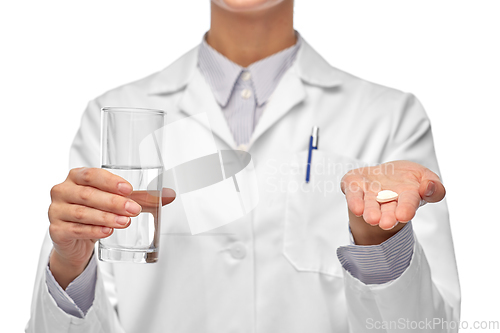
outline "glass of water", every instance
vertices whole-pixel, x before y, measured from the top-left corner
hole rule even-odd
[[[133,186],[133,192],[129,197],[143,207],[141,213],[136,217],[132,217],[130,225],[124,229],[116,229],[109,237],[99,240],[98,249],[98,258],[103,261],[115,262],[153,263],[158,260],[162,198],[162,174],[164,166],[161,154],[162,148],[162,135],[165,123],[166,113],[160,110],[116,107],[106,107],[101,110],[101,167],[127,180]]]

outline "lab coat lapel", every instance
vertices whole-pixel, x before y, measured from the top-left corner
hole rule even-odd
[[[236,148],[236,143],[228,125],[219,105],[218,105],[210,88],[200,71],[196,68],[192,79],[188,84],[179,101],[178,106],[180,110],[190,116],[195,114],[206,113],[209,121],[212,133],[219,137],[219,138],[231,148]]]
[[[341,84],[341,79],[346,74],[330,65],[302,38],[302,44],[294,64],[284,75],[268,102],[267,106],[255,129],[250,141],[250,146],[270,128],[284,117],[284,115],[302,102],[307,96],[305,84],[329,89]],[[151,87],[149,93],[153,95],[171,94],[182,91],[178,104],[179,109],[187,115],[191,115],[206,112],[208,116],[212,132],[231,148],[235,148],[236,144],[220,107],[216,101],[211,90],[197,66],[198,60],[198,47],[196,47],[158,74]]]
[[[150,95],[168,95],[176,93],[181,93],[177,105],[179,111],[189,116],[202,113],[206,113],[209,120],[212,133],[216,135],[226,144],[231,148],[235,148],[236,144],[221,110],[215,99],[211,90],[197,66],[198,62],[199,47],[195,47],[162,71],[158,73],[156,77],[152,82],[149,92]]]
[[[335,87],[341,84],[343,73],[329,64],[302,38],[302,43],[295,62],[293,66],[286,72],[268,101],[268,104],[259,121],[251,138],[250,145],[257,141],[266,131],[283,118],[291,110],[302,102],[307,98],[307,94],[305,85],[315,86],[323,88],[330,88]]]
[[[304,100],[306,96],[305,89],[300,79],[293,68],[285,73],[273,94],[268,101],[267,106],[260,119],[255,129],[250,141],[250,146],[263,134],[289,111],[295,106]]]

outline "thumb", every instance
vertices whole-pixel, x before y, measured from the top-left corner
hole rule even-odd
[[[423,179],[420,184],[419,193],[422,199],[426,202],[433,203],[441,201],[445,196],[446,192],[445,188],[439,179],[434,179],[434,176],[433,179]]]

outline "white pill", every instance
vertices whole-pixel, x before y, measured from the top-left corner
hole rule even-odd
[[[376,200],[380,203],[384,203],[396,200],[398,198],[398,194],[397,193],[390,190],[383,190],[378,193]]]

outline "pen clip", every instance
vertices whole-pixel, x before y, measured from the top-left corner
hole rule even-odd
[[[315,126],[314,126],[312,130],[312,135],[311,133],[312,139],[312,147],[313,149],[317,149],[318,148],[319,138],[319,127]]]
[[[318,148],[319,138],[319,127],[315,126],[314,126],[310,137],[308,151],[308,159],[307,163],[306,180],[305,178],[306,183],[309,183],[310,177],[311,164],[312,156],[312,150]]]

